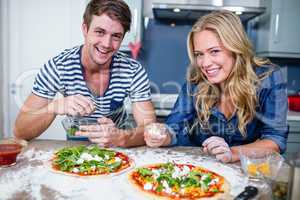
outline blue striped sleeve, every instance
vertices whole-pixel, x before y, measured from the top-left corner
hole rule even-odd
[[[146,72],[144,68],[139,64],[138,65],[137,69],[135,72],[133,76],[130,88],[130,97],[132,102],[142,101],[146,101],[151,99],[151,95],[150,88],[149,80]]]
[[[43,98],[53,99],[60,87],[60,80],[56,65],[52,58],[40,69],[40,70],[35,79],[35,81],[33,87],[32,92],[38,96],[45,97]]]

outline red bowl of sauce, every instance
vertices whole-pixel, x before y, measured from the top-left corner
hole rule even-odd
[[[22,150],[26,143],[26,141],[15,139],[11,138],[13,139],[5,139],[0,141],[0,167],[4,167],[11,166],[15,164],[16,164],[18,154],[21,153]]]

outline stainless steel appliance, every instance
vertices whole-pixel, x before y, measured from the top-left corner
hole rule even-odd
[[[242,0],[244,1],[236,0],[152,0],[152,6],[154,17],[161,19],[167,19],[190,20],[195,20],[199,18],[199,17],[208,13],[215,10],[220,10],[225,9],[234,12],[239,15],[242,21],[246,21],[250,19],[263,13],[266,9],[264,6],[266,0]]]
[[[289,182],[288,199],[291,200],[299,200],[300,198],[300,192],[299,188],[300,182],[300,152],[296,153],[295,153],[289,156],[289,163],[291,167],[290,177]]]

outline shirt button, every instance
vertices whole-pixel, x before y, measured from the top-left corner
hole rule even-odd
[[[228,129],[233,130],[234,128],[235,127],[231,124],[233,123],[229,123],[227,126]]]

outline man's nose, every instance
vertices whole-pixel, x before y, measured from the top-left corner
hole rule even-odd
[[[111,46],[111,42],[112,38],[110,35],[105,35],[102,39],[102,45],[105,47],[110,47]]]

